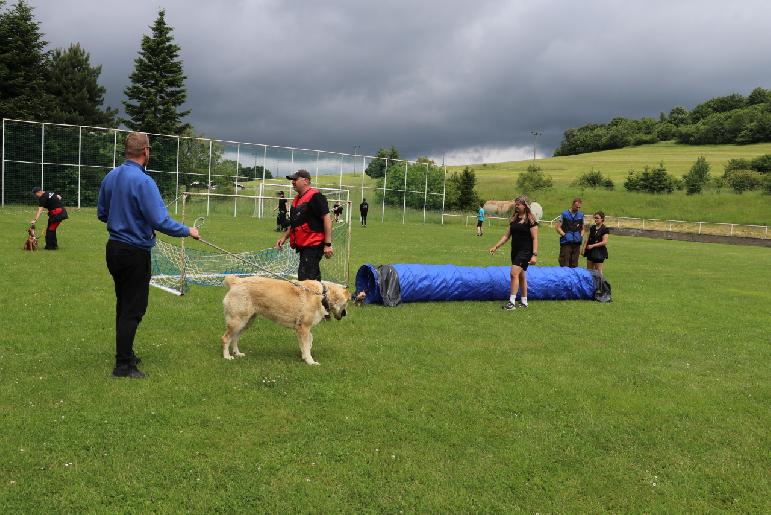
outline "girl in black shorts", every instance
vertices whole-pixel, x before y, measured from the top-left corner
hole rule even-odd
[[[587,269],[591,270],[594,269],[602,273],[605,259],[608,259],[608,253],[607,246],[609,235],[609,230],[605,225],[605,214],[601,210],[593,214],[595,225],[590,228],[590,232],[582,253],[587,259]]]
[[[509,302],[503,306],[503,310],[514,310],[517,291],[521,291],[520,300],[522,307],[528,307],[526,270],[530,264],[536,264],[537,260],[538,240],[538,225],[534,215],[530,211],[527,197],[523,195],[515,199],[514,212],[509,222],[509,227],[499,241],[489,250],[492,255],[511,238],[512,242],[511,251],[511,281]]]

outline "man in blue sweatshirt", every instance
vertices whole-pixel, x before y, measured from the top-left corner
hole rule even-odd
[[[145,133],[133,132],[126,137],[125,148],[126,161],[108,173],[101,183],[98,200],[97,215],[99,220],[106,223],[109,236],[106,247],[106,261],[108,269],[114,280],[116,299],[116,359],[113,377],[145,378],[145,374],[136,367],[141,360],[134,354],[133,343],[137,328],[147,309],[151,274],[151,250],[156,241],[155,230],[171,236],[200,238],[196,227],[187,227],[170,218],[156,184],[145,170],[150,156],[150,146],[148,137]]]

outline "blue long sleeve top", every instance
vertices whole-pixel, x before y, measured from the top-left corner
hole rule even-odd
[[[97,218],[106,224],[111,239],[150,251],[156,243],[155,230],[171,236],[184,237],[189,235],[189,228],[173,220],[169,215],[156,184],[141,165],[131,160],[126,160],[123,164],[110,171],[102,181],[98,197]]]

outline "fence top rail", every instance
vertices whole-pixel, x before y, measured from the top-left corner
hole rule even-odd
[[[625,220],[630,220],[668,222],[691,224],[710,225],[718,225],[735,226],[746,227],[767,228],[767,225],[751,224],[742,224],[727,222],[690,221],[669,219],[665,220],[659,219],[653,219],[633,217],[615,216],[607,215],[606,219]],[[558,216],[555,220],[559,219]]]
[[[150,136],[174,138],[179,140],[181,139],[213,142],[255,146],[265,148],[283,149],[292,151],[313,152],[320,154],[328,154],[338,156],[360,157],[372,160],[382,160],[412,164],[424,164],[428,169],[429,163],[419,163],[418,161],[398,159],[382,158],[375,156],[360,154],[352,154],[341,152],[275,145],[269,144],[235,141],[201,137],[172,135],[160,133],[146,133]],[[127,133],[132,131],[124,129],[69,124],[49,122],[41,122],[26,120],[7,118],[2,118],[4,125],[6,121],[11,122],[34,124],[43,126],[47,125],[93,129]]]

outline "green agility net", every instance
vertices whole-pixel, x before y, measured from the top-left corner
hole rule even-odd
[[[250,276],[255,275],[291,279],[296,278],[299,256],[287,243],[281,251],[273,246],[279,234],[272,229],[275,224],[271,218],[257,219],[252,209],[239,210],[244,214],[235,216],[232,207],[234,197],[243,202],[255,202],[255,197],[228,195],[186,194],[184,194],[182,220],[192,215],[196,217],[196,226],[201,225],[202,241],[159,237],[151,255],[152,272],[150,285],[178,295],[185,294],[190,285],[209,286],[221,286],[226,275]],[[349,279],[349,263],[350,219],[333,224],[333,238],[335,253],[331,259],[321,259],[322,279],[347,286]],[[260,250],[232,251],[222,248],[220,244],[233,248],[253,245],[255,239],[264,247]],[[275,202],[275,197],[258,197],[267,202]],[[330,202],[337,200],[328,196]],[[226,204],[226,209],[218,204]]]

